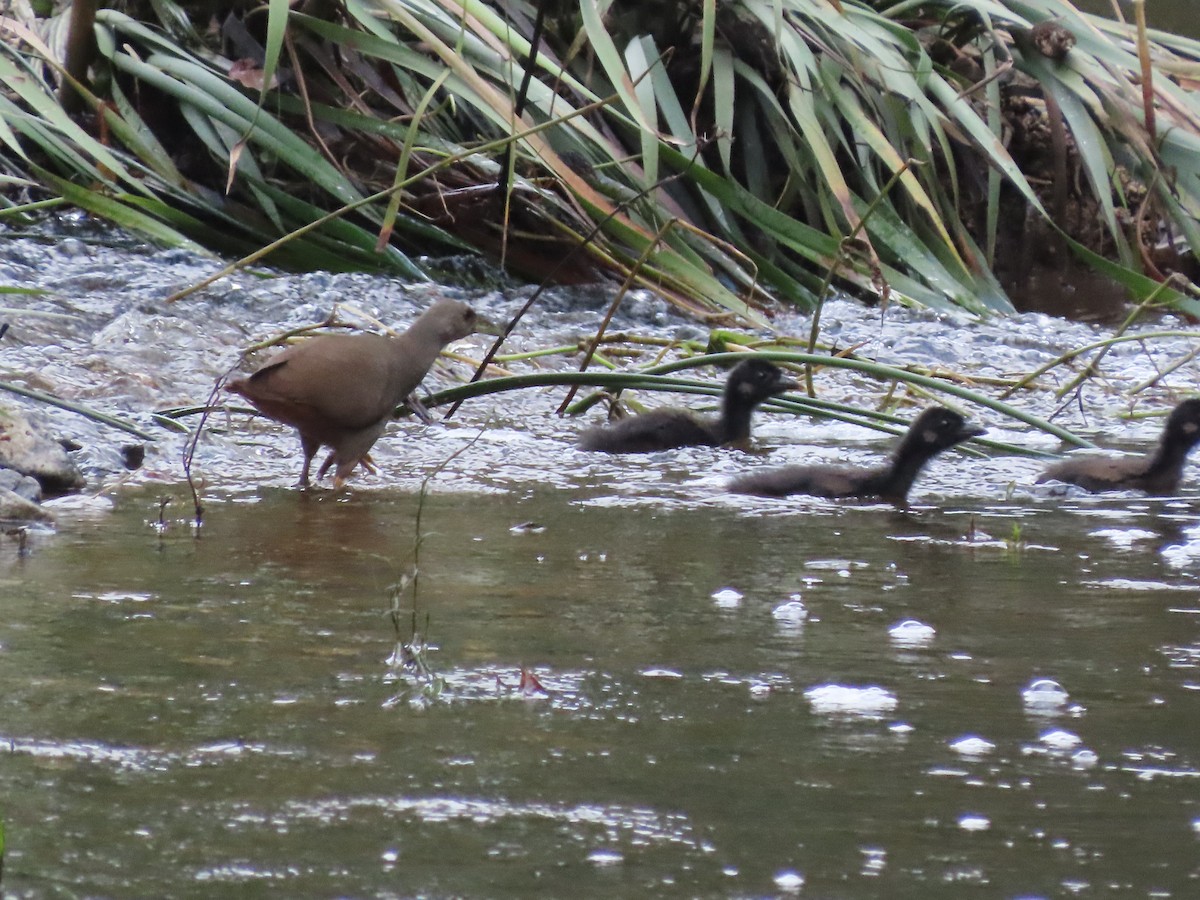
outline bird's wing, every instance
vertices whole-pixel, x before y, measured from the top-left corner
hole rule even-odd
[[[825,497],[840,497],[852,495],[860,488],[871,473],[866,470],[846,470],[837,466],[814,465],[810,466],[791,466],[752,474],[736,479],[730,487],[734,492],[779,497],[795,494],[806,494]]]
[[[687,446],[714,444],[714,438],[711,432],[687,412],[681,410],[659,409],[624,419],[610,426],[589,429],[581,435],[580,444],[586,449],[610,452],[651,452]]]
[[[1122,457],[1078,456],[1055,464],[1046,469],[1037,479],[1037,484],[1052,480],[1075,484],[1090,489],[1102,489],[1106,486],[1129,480],[1145,473],[1147,462],[1142,458],[1134,456]]]
[[[256,403],[294,407],[304,417],[312,417],[339,428],[366,428],[390,414],[392,407],[386,394],[387,376],[386,360],[366,338],[382,339],[372,335],[331,335],[284,350],[242,383],[240,392]]]

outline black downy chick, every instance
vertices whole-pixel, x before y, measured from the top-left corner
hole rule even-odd
[[[831,498],[878,498],[902,504],[921,470],[937,454],[965,440],[984,434],[984,429],[969,425],[961,415],[944,407],[932,407],[922,412],[913,422],[887,465],[871,468],[830,465],[792,466],[744,476],[734,480],[728,487],[730,492],[773,497],[802,494]]]
[[[1137,490],[1156,495],[1172,495],[1179,485],[1188,453],[1200,440],[1200,399],[1189,399],[1178,404],[1170,414],[1156,447],[1142,456],[1080,456],[1066,459],[1051,466],[1037,479],[1038,484],[1051,480],[1074,484],[1089,491]]]
[[[722,446],[745,443],[750,437],[752,412],[757,406],[770,397],[796,387],[796,383],[790,379],[775,365],[765,360],[743,360],[729,374],[724,391],[721,415],[716,418],[701,418],[688,411],[679,409],[658,409],[624,419],[612,425],[588,429],[580,435],[578,443],[581,449],[611,453],[646,453],[688,446]]]

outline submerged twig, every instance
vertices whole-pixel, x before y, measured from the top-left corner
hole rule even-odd
[[[432,672],[425,659],[424,652],[425,642],[419,639],[417,628],[420,582],[420,551],[425,539],[422,523],[430,482],[453,461],[468,450],[481,438],[491,423],[490,418],[479,430],[474,437],[443,460],[423,477],[418,494],[418,503],[415,517],[411,564],[388,589],[389,603],[389,615],[395,632],[395,645],[387,663],[393,667],[415,668],[422,676],[432,677]],[[401,623],[403,616],[401,600],[411,587],[410,627],[408,639],[404,640]],[[428,612],[426,618],[426,636],[428,633]]]
[[[1131,388],[1127,392],[1129,396],[1134,396],[1146,389],[1155,385],[1168,375],[1200,356],[1200,343],[1198,345],[1178,359],[1168,364],[1154,375]]]
[[[1056,398],[1060,400],[1073,390],[1081,389],[1083,382],[1097,373],[1099,365],[1112,347],[1147,309],[1153,308],[1158,297],[1172,284],[1172,280],[1168,279],[1160,284],[1130,312],[1111,338],[1103,343],[1097,354],[1078,375],[1065,386],[1056,392]],[[1146,336],[1135,336],[1135,339],[1141,339]]]
[[[192,468],[200,437],[210,414],[216,409],[215,401],[229,377],[241,361],[232,365],[216,379],[205,404],[201,410],[201,419],[185,444],[182,463],[192,499],[195,525],[195,536],[199,538],[202,525],[204,508],[193,474]]]
[[[1027,387],[1038,378],[1056,368],[1094,350],[1125,342],[1174,337],[1200,339],[1200,332],[1190,331],[1165,330],[1133,335],[1122,335],[1099,340],[1070,350],[1023,376],[1010,386],[998,397],[1002,401],[1019,390]]]

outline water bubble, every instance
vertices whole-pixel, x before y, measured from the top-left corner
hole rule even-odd
[[[718,607],[729,609],[737,608],[740,605],[744,595],[740,592],[730,587],[725,587],[714,592],[711,596]]]
[[[623,854],[614,850],[602,849],[597,849],[588,854],[587,860],[597,866],[612,866],[621,864],[624,860]]]
[[[1053,730],[1044,733],[1040,736],[1039,740],[1054,750],[1065,751],[1074,749],[1079,746],[1082,742],[1081,738],[1074,733],[1063,730]]]
[[[932,642],[936,634],[936,630],[931,626],[913,619],[909,619],[896,624],[889,629],[889,636],[892,642],[900,646],[911,647],[923,646]]]
[[[985,831],[989,829],[991,825],[990,820],[985,816],[977,814],[965,814],[959,817],[958,823],[959,827],[966,831],[977,832]]]
[[[1098,762],[1098,756],[1094,751],[1087,749],[1081,749],[1074,753],[1071,758],[1071,763],[1074,768],[1079,769],[1085,769],[1094,767]]]
[[[642,670],[641,675],[648,678],[657,678],[677,680],[684,678],[683,673],[673,669],[654,667]]]
[[[787,601],[775,607],[772,611],[772,615],[781,626],[797,627],[802,625],[808,617],[808,610],[801,600],[799,594],[793,594]]]
[[[775,885],[782,891],[790,893],[798,893],[803,887],[805,880],[802,874],[793,870],[784,870],[777,873],[774,878]]]
[[[877,716],[895,709],[898,703],[896,696],[881,687],[876,686],[860,687],[829,684],[811,688],[804,693],[815,713],[867,716]]]
[[[1022,691],[1023,702],[1028,711],[1043,713],[1053,713],[1065,706],[1069,698],[1067,691],[1058,683],[1050,679],[1037,679]]]
[[[995,744],[977,736],[966,736],[950,743],[950,748],[956,752],[964,756],[980,757],[991,753],[995,748]]]

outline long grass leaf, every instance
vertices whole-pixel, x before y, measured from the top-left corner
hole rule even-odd
[[[120,198],[116,198],[78,186],[47,171],[35,166],[34,171],[71,203],[119,225],[140,233],[164,245],[185,249],[202,255],[205,249],[174,229],[122,202]]]

